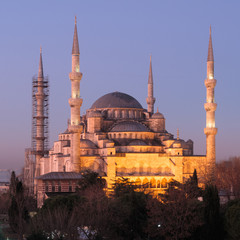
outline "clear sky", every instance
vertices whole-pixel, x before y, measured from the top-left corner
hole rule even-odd
[[[218,131],[216,138],[217,150],[217,160],[227,159],[231,156],[240,156],[239,136],[240,132],[240,96],[239,92],[240,86],[239,74],[240,58],[240,1],[208,0],[195,1],[175,0],[118,0],[65,1],[61,0],[21,1],[0,1],[0,110],[1,114],[0,135],[0,168],[21,168],[24,163],[24,149],[31,146],[31,86],[32,76],[37,73],[38,67],[40,44],[43,49],[43,57],[44,73],[48,75],[50,80],[50,146],[56,140],[58,133],[65,131],[70,113],[68,102],[70,95],[70,82],[68,75],[71,70],[71,52],[74,24],[74,16],[77,15],[80,50],[80,69],[83,74],[81,85],[81,95],[83,99],[82,114],[88,109],[97,98],[109,92],[118,91],[127,93],[133,96],[146,108],[147,84],[149,65],[149,57],[152,53],[152,59],[154,83],[155,106],[166,117],[166,129],[176,136],[178,127],[180,131],[180,138],[187,140],[192,139],[194,143],[195,154],[205,154],[205,136],[203,131],[205,124],[205,113],[204,106],[206,91],[204,84],[206,74],[206,63],[210,24],[211,24],[215,62],[215,76],[217,83],[215,90],[215,98],[218,105],[216,113],[216,124]]]

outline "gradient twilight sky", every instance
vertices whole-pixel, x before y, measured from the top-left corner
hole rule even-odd
[[[204,106],[206,90],[204,85],[209,34],[209,27],[211,23],[215,63],[215,76],[217,83],[215,90],[215,98],[218,105],[216,113],[216,125],[218,132],[216,137],[217,149],[217,160],[225,159],[231,156],[240,155],[239,137],[240,133],[240,79],[239,75],[240,61],[240,1],[208,0],[195,1],[189,0],[123,0],[119,1],[107,0],[94,0],[90,1],[76,0],[66,1],[60,0],[22,1],[0,1],[0,29],[1,33],[0,42],[0,99],[1,122],[0,129],[0,168],[18,169],[24,165],[24,149],[31,146],[31,86],[32,76],[38,72],[39,50],[41,44],[43,49],[43,57],[44,73],[48,75],[50,80],[50,147],[56,139],[59,132],[65,131],[70,113],[68,102],[70,95],[70,82],[68,75],[71,70],[71,53],[74,25],[74,15],[78,20],[78,30],[80,49],[80,69],[83,74],[81,85],[81,95],[83,99],[82,114],[88,109],[97,98],[109,92],[118,91],[127,93],[135,97],[146,109],[147,85],[150,53],[152,58],[154,85],[155,106],[166,117],[166,129],[176,136],[178,127],[180,131],[180,138],[193,140],[195,154],[205,154],[205,136],[203,131],[205,124],[205,113]]]

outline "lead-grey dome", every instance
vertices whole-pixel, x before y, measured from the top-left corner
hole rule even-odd
[[[150,130],[144,125],[138,122],[126,121],[124,121],[119,123],[115,125],[114,125],[110,132],[149,132]]]
[[[128,146],[147,146],[147,145],[144,141],[137,139],[135,140],[134,140],[128,144],[130,145]]]
[[[96,118],[102,117],[102,115],[100,111],[94,110],[96,111],[92,111],[89,113],[89,117]]]
[[[93,142],[87,139],[81,139],[80,142],[80,148],[83,149],[87,148],[96,149],[97,147]]]
[[[143,109],[143,107],[141,105],[136,99],[129,95],[124,93],[118,92],[111,92],[113,93],[109,93],[101,97],[97,100],[95,101],[91,107],[91,109],[100,108],[128,108]]]

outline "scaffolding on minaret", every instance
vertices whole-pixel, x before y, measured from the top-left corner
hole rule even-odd
[[[36,155],[40,155],[43,157],[47,155],[49,150],[49,83],[48,76],[44,77],[42,82],[40,83],[37,76],[32,77],[32,114],[31,137],[31,148],[25,149],[25,153],[24,174],[24,184],[28,189],[30,194],[34,194],[34,181],[36,166]],[[37,102],[36,95],[38,91],[39,83],[43,89],[44,96],[43,103],[43,124],[40,126],[37,123]],[[37,150],[37,142],[39,139],[37,135],[37,127],[43,127],[44,137],[44,142],[42,151]]]
[[[48,154],[49,146],[49,120],[48,122],[49,116],[49,85],[48,76],[45,76],[42,85],[44,94],[44,98],[43,103],[44,101],[43,108],[43,126],[38,126],[36,121],[37,117],[37,103],[36,94],[38,90],[39,84],[37,76],[32,77],[32,120],[31,147],[32,151],[35,156],[37,153],[41,154],[43,156]],[[37,139],[37,127],[43,127],[44,131],[44,147],[41,153],[39,151],[37,152],[36,147]]]

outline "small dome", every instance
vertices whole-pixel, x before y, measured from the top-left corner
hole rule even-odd
[[[90,112],[88,117],[93,117],[91,118],[98,117],[102,117],[102,115],[100,111],[95,110]]]
[[[132,108],[143,109],[141,105],[136,99],[129,95],[124,93],[118,92],[111,92],[113,93],[109,93],[101,97],[97,100],[95,101],[91,107],[91,109],[100,108]]]
[[[124,121],[119,123],[118,124],[113,126],[110,132],[149,132],[150,130],[144,125],[138,122],[128,121]]]
[[[92,149],[96,149],[97,147],[93,142],[87,139],[81,139],[80,142],[80,149],[91,148]]]
[[[151,118],[154,119],[164,119],[164,115],[158,112],[158,109],[157,112],[153,114]]]
[[[144,141],[140,140],[136,139],[138,140],[134,140],[128,144],[130,145],[128,146],[147,146],[147,145]]]
[[[181,148],[182,146],[182,141],[180,140],[176,140],[173,144],[173,148]]]

